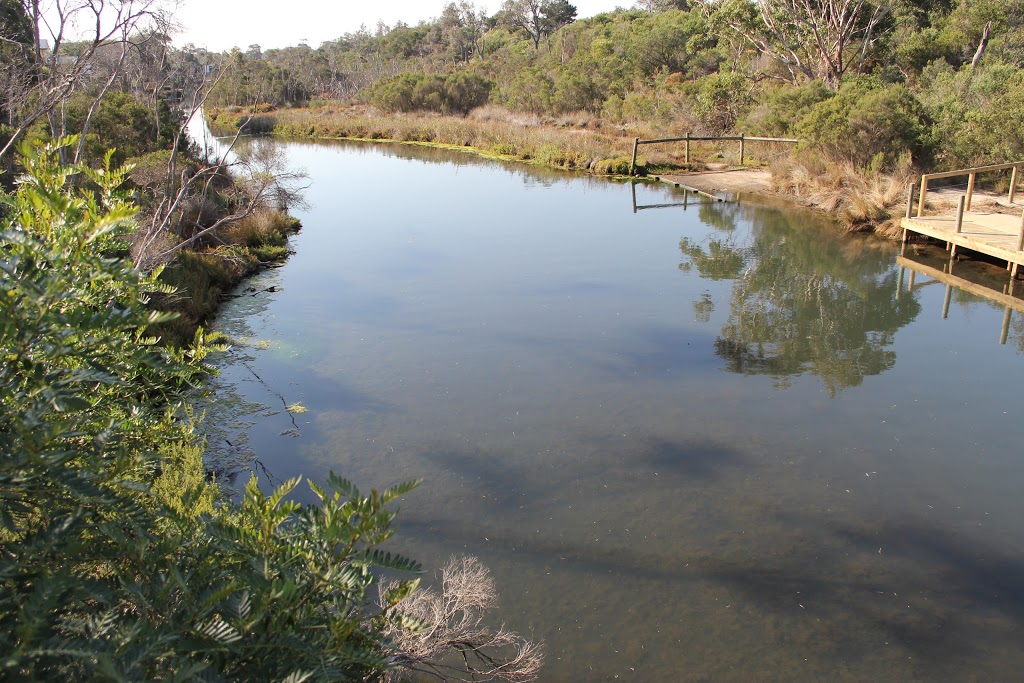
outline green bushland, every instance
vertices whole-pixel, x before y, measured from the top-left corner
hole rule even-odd
[[[106,163],[100,170],[58,163],[55,145],[23,149],[24,176],[14,195],[6,198],[10,211],[0,226],[0,354],[0,643],[2,677],[23,680],[376,680],[394,666],[396,651],[386,632],[415,626],[394,609],[415,588],[415,580],[402,579],[378,597],[378,576],[381,569],[407,576],[420,568],[416,563],[378,549],[393,533],[394,511],[387,506],[415,482],[365,495],[344,479],[331,474],[326,490],[310,483],[319,505],[300,505],[287,498],[299,481],[294,479],[266,496],[252,479],[238,502],[229,501],[202,468],[202,443],[190,424],[184,396],[211,372],[204,359],[218,344],[199,329],[188,349],[159,346],[146,330],[173,317],[146,306],[152,293],[171,293],[157,269],[146,274],[121,257],[137,211],[120,190],[127,173]],[[73,176],[87,179],[89,188],[68,183]]]
[[[810,105],[806,113],[795,126],[797,135],[805,140],[802,148],[841,161],[848,161],[858,168],[877,170],[892,170],[902,156],[909,155],[920,164],[930,165],[934,150],[930,121],[924,107],[914,94],[903,85],[879,84],[870,79],[851,79],[841,85],[837,93]]]
[[[115,90],[110,92],[100,101],[86,136],[82,162],[93,165],[100,161],[110,149],[115,150],[111,161],[118,166],[131,159],[161,150],[169,150],[173,144],[178,124],[165,100],[157,100],[156,113],[130,93]],[[64,109],[70,131],[82,128],[90,100],[81,95],[71,99]]]
[[[288,257],[287,236],[299,228],[298,222],[281,211],[265,207],[216,231],[187,249],[178,251],[160,278],[176,290],[173,294],[152,293],[153,304],[180,315],[149,328],[164,342],[183,346],[192,339],[198,327],[208,322],[227,291],[259,268]],[[184,143],[172,152],[179,122],[164,100],[156,100],[153,109],[129,92],[111,90],[98,103],[82,145],[81,164],[95,168],[124,164],[128,172],[124,186],[139,209],[136,224],[147,223],[155,209],[168,200],[168,174],[172,159],[179,175],[190,176],[199,171],[198,150]],[[215,176],[205,188],[202,201],[190,196],[169,228],[168,239],[183,239],[231,213],[238,200],[236,181],[226,170]],[[69,128],[81,128],[92,101],[84,93],[77,93],[64,104],[64,117]],[[27,140],[45,145],[51,134],[42,119],[26,135]],[[13,155],[4,161],[12,172],[21,172]],[[68,156],[77,148],[77,143],[65,149]]]
[[[215,231],[185,249],[176,252],[160,278],[175,289],[173,294],[154,293],[151,298],[155,306],[180,314],[149,329],[166,343],[185,345],[192,339],[198,327],[207,323],[228,290],[257,269],[288,257],[287,236],[299,228],[298,221],[271,207],[262,207],[250,214]],[[168,175],[173,163],[173,178],[194,176],[202,167],[196,147],[183,143],[172,153],[179,122],[166,103],[158,99],[152,109],[131,93],[113,89],[98,103],[82,145],[81,164],[95,168],[124,164],[128,172],[124,183],[139,211],[135,221],[139,226],[151,222],[152,214],[169,201],[168,192],[176,189]],[[227,170],[218,173],[204,186],[201,200],[197,192],[185,199],[167,229],[163,248],[205,229],[236,210],[242,194],[234,177]],[[81,92],[65,102],[64,115],[70,128],[82,127],[91,101]],[[28,141],[45,144],[50,136],[48,127],[41,120],[25,135]],[[12,174],[22,172],[13,156],[4,160]],[[67,147],[65,156],[72,156],[77,144]]]

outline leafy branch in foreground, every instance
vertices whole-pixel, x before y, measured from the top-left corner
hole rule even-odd
[[[227,501],[203,469],[202,445],[187,419],[192,413],[184,398],[211,371],[203,362],[217,341],[199,330],[189,350],[161,348],[146,331],[169,316],[146,309],[148,294],[168,289],[158,281],[159,271],[143,273],[124,257],[135,210],[118,191],[126,172],[106,165],[100,170],[58,163],[58,147],[76,143],[71,139],[22,149],[24,174],[0,224],[0,678],[24,680],[375,681],[424,658],[402,649],[424,625],[412,617],[419,581],[408,578],[380,587],[380,576],[421,572],[419,564],[379,548],[393,536],[396,511],[387,507],[418,484],[414,481],[365,495],[351,482],[332,474],[326,488],[310,484],[320,504],[303,506],[290,497],[300,480],[291,480],[266,496],[252,478],[238,503]],[[480,601],[466,596],[464,603],[476,609]]]

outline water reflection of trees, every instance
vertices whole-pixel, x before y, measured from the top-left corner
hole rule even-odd
[[[704,204],[701,208],[701,219],[717,231],[701,243],[685,238],[679,243],[683,258],[679,268],[685,271],[695,270],[705,279],[733,281],[728,316],[714,347],[729,371],[750,375],[767,375],[786,387],[792,378],[809,372],[820,377],[833,398],[844,388],[859,385],[865,376],[880,374],[894,365],[896,356],[891,348],[896,331],[913,320],[921,309],[913,297],[894,298],[898,275],[888,251],[876,249],[862,239],[844,238],[831,234],[831,228],[805,215],[780,212],[772,208],[732,204]],[[695,311],[708,309],[707,295],[694,303]],[[749,232],[735,229],[741,220],[752,224]]]
[[[584,175],[579,172],[569,171],[537,165],[528,165],[523,162],[512,160],[502,160],[481,156],[469,147],[463,150],[422,145],[415,145],[388,141],[374,142],[351,140],[317,140],[310,142],[304,140],[304,144],[338,147],[350,152],[370,156],[381,156],[413,161],[448,164],[458,167],[481,167],[500,168],[520,177],[527,186],[539,185],[550,187],[557,184],[583,181],[595,184],[605,184],[607,180]]]

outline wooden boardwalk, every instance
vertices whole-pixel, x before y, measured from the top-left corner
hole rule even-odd
[[[985,166],[922,175],[917,215],[913,216],[914,202],[914,185],[909,190],[906,217],[902,220],[904,252],[909,235],[915,233],[945,241],[953,259],[958,248],[965,248],[1006,261],[1008,270],[1016,277],[1019,267],[1024,261],[1024,217],[992,212],[972,211],[972,204],[978,175],[1012,171],[1009,184],[1008,204],[1013,207],[1017,183],[1024,161]],[[956,212],[952,215],[924,216],[929,185],[932,180],[945,179],[962,176],[968,177],[966,192],[960,196]]]
[[[1021,241],[1024,234],[1024,220],[1018,216],[988,212],[964,212],[959,228],[956,215],[911,217],[902,219],[903,237],[904,244],[910,233],[920,234],[943,241],[952,246],[953,257],[957,248],[965,248],[1006,261],[1015,274],[1018,268],[1024,261]]]

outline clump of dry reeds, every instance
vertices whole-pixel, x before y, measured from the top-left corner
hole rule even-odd
[[[791,195],[807,205],[836,216],[852,231],[871,231],[888,236],[894,236],[895,219],[901,211],[911,179],[912,170],[908,161],[903,161],[891,172],[863,171],[848,161],[833,161],[811,156],[778,158],[771,166],[773,190]]]

